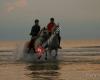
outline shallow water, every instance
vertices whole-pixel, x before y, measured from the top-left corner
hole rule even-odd
[[[30,54],[26,55],[25,53],[22,53],[21,48],[20,48],[19,52],[14,50],[15,51],[9,51],[9,52],[5,50],[0,52],[0,80],[100,80],[100,48],[98,47],[87,47],[83,48],[71,48],[59,50],[59,51],[58,55],[56,59],[52,56],[48,55],[48,60],[46,61],[45,62],[44,55],[41,60],[38,60],[36,57],[36,55]],[[24,56],[24,60],[23,58]]]

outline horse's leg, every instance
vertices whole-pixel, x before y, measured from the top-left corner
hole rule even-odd
[[[27,51],[29,54],[32,48],[32,42],[33,44],[32,40],[31,40],[28,45],[27,47],[28,49]]]
[[[50,48],[49,51],[50,56],[53,56],[51,54],[52,50]]]
[[[31,47],[29,47],[27,52],[30,53],[31,49]]]
[[[33,44],[30,44],[28,49],[28,53],[32,52],[30,51],[33,50],[34,51],[35,50]]]
[[[47,60],[47,51],[45,51],[45,60]]]
[[[56,49],[55,51],[56,53],[54,57],[56,58],[58,54],[58,50]]]
[[[34,43],[32,49],[33,49],[33,53],[36,53]]]

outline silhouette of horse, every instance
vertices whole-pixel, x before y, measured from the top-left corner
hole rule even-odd
[[[48,36],[48,31],[44,29],[42,31],[41,29],[40,35],[34,40],[36,41],[32,40],[30,41],[27,46],[27,52],[29,53],[31,49],[33,49],[33,53],[39,54],[38,55],[38,59],[40,59],[43,54],[45,54],[45,58],[47,61],[47,56],[48,52],[51,56],[52,51],[55,50],[56,53],[54,57],[56,57],[58,52],[59,41],[58,36],[59,32],[59,28],[57,28],[48,39],[49,34]],[[40,51],[40,49],[41,49],[41,50]],[[38,52],[38,50],[39,50],[39,51]]]
[[[51,54],[54,49],[56,53],[54,57],[56,57],[58,52],[59,40],[58,35],[60,30],[59,29],[58,27],[53,33],[46,43],[44,45],[48,46],[47,47],[46,51],[45,52],[45,58],[47,61],[47,55],[49,52],[50,56]]]

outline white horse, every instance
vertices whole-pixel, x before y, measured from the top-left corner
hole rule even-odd
[[[45,48],[47,48],[45,52],[45,58],[47,61],[47,55],[49,52],[50,56],[51,54],[54,49],[56,53],[54,57],[56,57],[58,52],[59,40],[58,35],[60,30],[59,29],[58,27],[52,34],[50,38],[48,40],[44,45],[48,46]]]

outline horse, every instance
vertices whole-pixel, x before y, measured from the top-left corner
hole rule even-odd
[[[35,42],[34,39],[30,39],[32,40],[28,43],[27,50],[28,48],[27,52],[29,53],[31,49],[33,49],[33,53],[36,53],[38,55],[38,59],[40,59],[43,54],[45,54],[45,60],[47,60],[47,54],[48,52],[51,56],[51,54],[54,49],[56,53],[55,56],[56,58],[58,51],[59,41],[58,37],[59,29],[57,28],[52,34],[49,38],[49,36],[48,31],[45,29],[41,30],[39,34],[41,34],[39,36],[35,38]]]
[[[47,48],[45,52],[45,60],[47,60],[47,54],[49,53],[51,56],[52,51],[55,50],[55,54],[56,53],[54,57],[56,58],[58,53],[58,47],[60,43],[59,44],[59,40],[58,35],[60,31],[58,26],[55,31],[54,31],[50,37],[44,45],[47,45]]]
[[[44,49],[42,46],[43,43],[46,42],[47,38],[48,40],[48,33],[47,29],[44,28],[42,29],[41,30],[38,34],[38,36],[32,37],[30,41],[26,43],[24,49],[24,53],[31,53],[31,51],[34,55],[34,53],[38,55],[38,58],[42,58],[41,57],[44,52],[43,48]],[[42,49],[42,51],[39,50]]]

